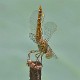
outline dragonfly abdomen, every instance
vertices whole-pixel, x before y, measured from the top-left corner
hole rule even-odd
[[[38,16],[37,23],[36,36],[36,42],[39,42],[42,36],[42,32],[41,25],[41,21],[42,13],[42,9],[40,5],[38,12]]]

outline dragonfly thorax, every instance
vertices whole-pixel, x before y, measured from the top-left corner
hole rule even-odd
[[[40,52],[46,53],[47,51],[48,44],[47,41],[46,41],[42,39],[41,38],[38,44],[38,47]]]

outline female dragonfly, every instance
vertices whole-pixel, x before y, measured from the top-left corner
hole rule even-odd
[[[38,48],[38,50],[31,50],[29,54],[28,55],[28,56],[30,60],[30,55],[31,53],[35,53],[35,55],[37,59],[37,61],[40,56],[41,56],[41,61],[42,59],[42,57],[45,53],[45,57],[48,59],[49,59],[53,56],[57,56],[55,54],[52,50],[48,44],[48,42],[52,35],[56,30],[57,29],[57,25],[53,22],[47,22],[46,24],[42,25],[44,17],[43,10],[42,12],[42,8],[40,5],[39,9],[33,12],[30,18],[30,23],[31,33],[29,35],[30,39],[32,39],[34,43],[35,42],[37,44]],[[43,32],[42,29],[42,28],[44,28]]]

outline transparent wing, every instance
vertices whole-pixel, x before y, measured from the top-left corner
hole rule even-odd
[[[38,10],[35,10],[30,17],[30,27],[31,33],[35,34],[36,32],[37,23],[38,15]]]
[[[49,45],[48,44],[48,49],[46,54],[46,58],[49,59],[53,57],[57,58],[56,54],[53,52]]]
[[[38,10],[35,10],[30,17],[30,27],[31,33],[29,35],[30,39],[34,40],[33,41],[33,42],[37,42],[36,41],[35,37],[34,37],[36,33],[37,25],[38,14]],[[41,22],[43,22],[44,16],[42,16],[42,18]]]
[[[43,34],[45,39],[48,41],[49,41],[49,40],[53,34],[57,29],[57,25],[53,22],[46,22],[48,23],[44,24],[44,30]]]
[[[31,40],[34,40],[32,41],[36,43],[36,39],[35,34],[31,33],[29,33],[29,36]]]

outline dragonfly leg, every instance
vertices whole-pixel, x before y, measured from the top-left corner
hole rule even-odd
[[[30,60],[30,56],[33,52],[34,53],[38,52],[38,50],[32,50],[28,53],[28,57],[29,59],[27,60]]]
[[[35,56],[37,59],[37,61],[39,61],[40,53],[36,53],[38,54],[35,54]]]
[[[42,58],[44,54],[42,52],[41,57],[41,64],[42,62]]]
[[[30,60],[30,58],[31,54],[35,53],[36,61],[39,61],[39,57],[41,61],[40,61],[42,64],[42,58],[43,54],[42,54],[37,50],[31,50],[28,54],[28,60]]]
[[[42,58],[44,54],[39,52],[40,53],[35,54],[35,56],[37,59],[38,62],[39,60],[40,57],[40,61],[42,65]]]

